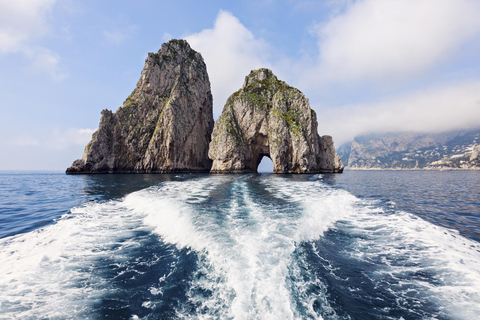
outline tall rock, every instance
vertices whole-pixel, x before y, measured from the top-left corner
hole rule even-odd
[[[82,158],[76,161],[67,169],[67,173],[131,173],[202,172],[209,172],[212,163],[208,156],[208,149],[214,122],[210,84],[205,64],[201,55],[192,49],[185,40],[172,40],[162,45],[158,53],[149,53],[139,80],[136,87],[120,108],[114,113],[103,109],[99,127],[86,147]]]
[[[308,99],[298,90],[281,81],[268,69],[260,69],[251,72],[246,78],[242,88],[229,97],[221,115],[215,123],[209,150],[209,156],[213,161],[211,172],[216,173],[227,173],[256,172],[261,159],[266,156],[272,160],[275,173],[300,173],[343,172],[343,165],[335,150],[331,136],[318,136],[316,115],[309,105]]]

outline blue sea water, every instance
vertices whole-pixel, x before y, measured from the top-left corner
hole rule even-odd
[[[0,172],[0,319],[476,319],[480,313],[480,172],[464,171],[347,171],[342,174],[302,175],[249,174],[241,175],[174,174],[170,175],[88,175],[68,176],[61,173],[24,172]]]

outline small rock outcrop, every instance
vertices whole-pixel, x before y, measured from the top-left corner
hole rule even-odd
[[[272,160],[274,173],[302,173],[343,172],[343,165],[334,148],[333,139],[329,136],[319,136],[317,132],[317,123],[315,111],[310,108],[308,100],[299,90],[292,87],[281,81],[268,69],[260,69],[251,72],[246,78],[242,88],[229,97],[221,115],[215,123],[209,150],[209,156],[213,161],[211,173],[233,173],[256,172],[261,159],[266,156]]]
[[[67,169],[67,173],[155,173],[180,172],[209,172],[212,163],[208,156],[208,148],[214,123],[213,116],[211,88],[205,64],[201,55],[192,49],[185,40],[172,40],[162,45],[158,53],[149,53],[139,80],[136,87],[120,108],[114,113],[103,109],[99,127],[86,147],[82,158],[76,161]]]

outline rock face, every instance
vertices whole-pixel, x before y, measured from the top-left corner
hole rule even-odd
[[[266,156],[272,160],[275,173],[300,173],[343,172],[343,165],[335,150],[332,138],[328,136],[319,136],[317,132],[317,122],[315,112],[310,108],[308,100],[299,90],[289,86],[280,80],[268,69],[260,69],[251,72],[246,78],[242,88],[229,97],[221,115],[215,123],[209,150],[209,156],[213,161],[211,172],[216,173],[233,173],[256,172],[261,159]]]
[[[208,172],[212,163],[208,156],[208,149],[214,122],[210,84],[204,61],[200,54],[191,49],[188,43],[182,40],[173,40],[163,45],[158,53],[149,53],[139,80],[132,93],[115,113],[103,109],[99,127],[86,147],[82,158],[76,161],[67,169],[67,173],[131,173]]]

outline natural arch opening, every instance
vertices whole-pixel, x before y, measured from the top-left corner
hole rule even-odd
[[[263,155],[258,165],[257,166],[257,172],[260,173],[273,173],[273,163],[269,156],[270,155]]]

